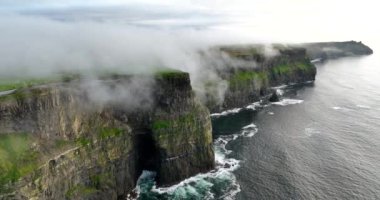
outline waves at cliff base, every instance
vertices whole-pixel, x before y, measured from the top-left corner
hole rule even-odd
[[[170,187],[157,187],[154,178],[155,180],[156,173],[151,171],[144,171],[137,182],[137,186],[135,190],[137,194],[137,199],[141,200],[154,199],[229,199],[233,199],[240,191],[240,186],[237,182],[233,171],[239,168],[240,161],[229,156],[232,151],[227,149],[226,147],[230,142],[235,140],[240,137],[254,137],[258,130],[255,124],[250,124],[242,128],[242,129],[239,133],[220,136],[214,140],[215,156],[216,168],[208,173],[200,174],[189,178],[177,184]]]

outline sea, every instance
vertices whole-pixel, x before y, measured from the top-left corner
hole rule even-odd
[[[281,102],[266,104],[259,102],[254,102],[246,107],[211,114],[213,124],[214,144],[217,166],[215,170],[189,178],[178,184],[167,188],[156,187],[154,180],[155,172],[144,171],[139,180],[136,189],[139,199],[143,200],[158,199],[224,199],[228,200],[275,199],[380,199],[380,57],[374,48],[374,55],[336,59],[317,64],[317,76],[315,81],[296,85],[282,85],[275,88],[282,97]]]

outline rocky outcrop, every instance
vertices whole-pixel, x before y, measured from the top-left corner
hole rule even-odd
[[[83,86],[82,81],[72,81],[68,83],[52,84],[20,90],[0,97],[0,136],[5,145],[0,146],[0,160],[4,161],[0,166],[0,189],[4,199],[123,199],[135,186],[137,180],[143,169],[153,170],[157,172],[157,180],[160,185],[169,185],[201,172],[214,168],[211,126],[208,110],[195,99],[188,73],[174,71],[156,73],[153,78],[140,75],[139,79],[149,79],[151,90],[150,98],[139,99],[139,104],[147,104],[146,106],[130,107],[121,94],[116,101],[94,99],[93,91]],[[96,81],[101,83],[102,88],[110,91],[115,90],[119,93],[132,84],[129,76],[115,76]]]
[[[191,90],[190,81],[188,74],[169,73],[160,76],[157,80],[159,86],[157,97],[158,104],[152,116],[152,135],[158,149],[159,157],[159,165],[156,170],[158,174],[158,183],[162,185],[167,185],[175,183],[197,173],[208,171],[214,167],[214,157],[211,125],[210,114],[207,108],[200,104],[200,102],[194,100],[194,92]]]
[[[330,42],[312,43],[308,43],[297,45],[307,49],[307,53],[309,57],[313,60],[320,61],[324,61],[330,59],[335,59],[343,57],[357,56],[368,55],[373,54],[373,50],[361,42],[351,41],[347,41],[343,42]]]

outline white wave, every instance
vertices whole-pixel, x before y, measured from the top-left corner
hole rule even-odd
[[[147,186],[143,184],[145,182],[150,179],[153,180],[156,175],[156,172],[153,171],[143,170],[142,174],[139,177],[136,184],[136,187],[132,190],[132,194],[136,194],[136,196],[129,194],[127,196],[126,200],[135,200],[139,199],[142,192],[144,192],[144,187],[148,187]]]
[[[289,86],[284,84],[283,85],[279,85],[279,86],[272,87],[272,89],[283,89]]]
[[[314,63],[312,64],[317,63],[322,61],[322,58],[317,58],[312,60],[311,59],[311,63]]]
[[[232,151],[226,149],[226,145],[230,142],[235,140],[240,137],[253,137],[258,131],[258,129],[256,125],[252,123],[246,126],[244,126],[240,132],[235,134],[228,135],[224,135],[220,136],[215,140],[214,144],[216,149],[218,149],[222,150],[223,153],[227,155],[231,153]]]
[[[151,191],[156,192],[160,194],[172,194],[177,193],[182,191],[179,190],[184,190],[188,192],[195,189],[192,185],[196,184],[201,185],[202,188],[211,188],[214,184],[208,179],[216,179],[227,180],[231,181],[232,190],[227,194],[231,195],[240,191],[240,187],[237,183],[236,178],[231,172],[239,168],[240,161],[232,158],[227,158],[224,151],[224,148],[220,149],[216,148],[215,160],[216,164],[216,169],[213,170],[207,173],[202,173],[186,179],[179,183],[175,185],[168,187],[158,187],[154,186]],[[207,195],[211,200],[214,195],[212,194]]]
[[[245,109],[256,110],[256,108],[258,108],[262,107],[261,103],[263,102],[259,101],[257,102],[255,102],[245,107],[247,108]]]
[[[282,96],[284,94],[284,90],[282,89],[278,89],[277,88],[276,93],[278,96]]]
[[[156,192],[160,194],[162,194],[166,193],[171,194],[175,192],[178,188],[187,186],[190,183],[200,181],[207,177],[208,173],[204,174],[199,174],[197,175],[184,180],[177,184],[169,187],[160,187],[158,189],[155,185],[152,189],[152,191]],[[207,185],[212,186],[212,183],[206,182],[204,183]]]
[[[247,129],[256,128],[257,126],[256,125],[252,123],[253,124],[250,124],[246,126],[245,125],[242,129],[244,130]]]
[[[139,183],[144,179],[154,176],[156,176],[156,172],[147,170],[143,170],[143,171],[139,178],[137,182],[137,184]]]
[[[274,115],[274,112],[267,112],[267,114],[272,115]]]
[[[241,111],[243,109],[241,108],[236,108],[228,110],[227,110],[220,113],[214,113],[209,116],[213,117],[226,116],[226,115],[235,114]]]
[[[335,107],[331,107],[335,110],[346,111],[346,112],[351,111],[352,111],[352,109],[344,107],[334,106]]]
[[[281,96],[285,93],[284,89],[288,87],[288,85],[282,85],[274,87],[271,88],[275,90],[277,95],[280,96]]]
[[[239,113],[240,111],[244,109],[244,108],[236,108],[228,110],[227,110],[220,113],[213,113],[209,116],[214,117],[227,116],[227,115]],[[263,106],[262,101],[258,101],[256,102],[255,102],[245,107],[245,110],[246,109],[253,110],[257,110],[257,108],[265,107],[269,105],[264,105]]]
[[[274,105],[284,106],[298,104],[303,103],[303,100],[293,99],[282,99],[281,101],[277,102],[270,103]]]
[[[254,123],[244,126],[240,132],[236,134],[219,136],[214,142],[215,154],[215,158],[216,168],[208,173],[202,173],[195,176],[189,178],[175,185],[168,187],[157,187],[154,185],[151,191],[160,194],[178,195],[182,198],[186,198],[186,195],[191,194],[195,196],[199,195],[197,189],[198,188],[208,188],[209,190],[206,194],[206,196],[201,199],[214,199],[214,195],[211,190],[211,188],[215,182],[225,181],[229,181],[229,185],[225,193],[222,197],[218,197],[218,199],[222,199],[231,200],[241,191],[240,185],[239,185],[235,176],[232,172],[240,167],[240,161],[236,159],[227,157],[232,151],[227,149],[226,147],[228,143],[235,140],[240,137],[252,137],[257,133],[258,129]],[[152,176],[152,172],[145,172],[145,174],[143,173],[140,178],[142,179],[147,176]],[[141,192],[141,190],[137,190],[137,192]],[[215,181],[213,184],[213,180]]]
[[[243,127],[242,131],[241,136],[248,137],[253,137],[258,131],[258,129],[256,125],[252,123],[253,124],[246,125],[248,126]]]

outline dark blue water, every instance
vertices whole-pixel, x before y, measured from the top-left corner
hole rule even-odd
[[[318,74],[315,82],[300,86],[289,86],[278,89],[284,92],[283,101],[277,105],[251,106],[256,109],[247,109],[237,110],[225,116],[217,115],[213,116],[217,169],[207,174],[199,175],[170,188],[155,188],[151,177],[140,183],[140,199],[380,199],[380,64],[380,59],[374,55],[365,57],[341,59],[318,65]]]
[[[258,126],[259,132],[251,139],[240,139],[232,143],[230,147],[237,159],[242,160],[241,166],[235,173],[242,190],[238,195],[236,199],[380,199],[380,65],[375,56],[370,57],[356,58],[334,61],[318,66],[318,72],[317,79],[313,85],[304,87],[292,92],[291,98],[301,99],[305,101],[300,104],[285,106],[273,106],[267,107],[253,116],[252,121]]]

